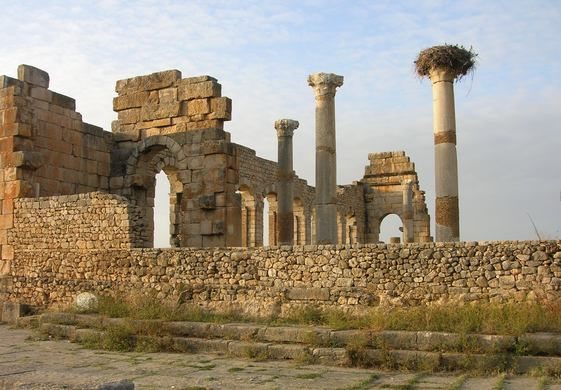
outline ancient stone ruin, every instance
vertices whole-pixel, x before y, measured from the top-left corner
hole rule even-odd
[[[223,247],[260,246],[263,242],[263,199],[270,200],[270,243],[302,245],[322,241],[316,237],[324,226],[329,226],[329,243],[376,243],[381,219],[390,212],[399,215],[407,226],[403,241],[429,241],[429,218],[413,165],[402,151],[372,156],[363,179],[351,185],[335,186],[334,105],[323,97],[335,95],[322,89],[332,75],[320,75],[314,78],[318,104],[326,101],[327,109],[318,110],[318,186],[328,185],[320,195],[303,180],[293,175],[291,146],[292,132],[298,125],[296,121],[282,120],[275,123],[279,138],[279,163],[260,158],[249,148],[233,143],[223,124],[231,119],[232,101],[221,95],[221,85],[211,76],[182,78],[179,71],[173,70],[118,81],[113,105],[118,116],[110,132],[83,122],[80,114],[75,111],[75,100],[49,90],[49,77],[46,72],[23,64],[18,70],[18,79],[1,76],[2,171],[2,268],[7,274],[14,251],[24,235],[41,227],[42,234],[35,238],[46,243],[67,242],[69,247],[87,248],[98,247],[153,247],[155,174],[163,170],[170,180],[170,242],[173,247]],[[15,199],[35,199],[36,216],[28,216],[21,207],[14,208]],[[111,234],[105,229],[90,239],[87,229],[94,231],[107,225],[122,229]],[[71,209],[77,209],[72,221],[57,221],[61,210],[69,218]],[[95,219],[80,210],[102,209]],[[316,212],[318,228],[317,235],[311,225]],[[322,221],[328,214],[333,226]],[[403,194],[407,194],[408,204],[402,202]],[[319,209],[314,212],[315,196]],[[330,211],[321,211],[324,204]]]
[[[555,293],[559,286],[559,244],[432,244],[429,214],[414,165],[403,151],[370,154],[362,179],[347,185],[337,185],[335,174],[335,89],[343,84],[342,76],[321,73],[308,77],[316,96],[316,189],[293,172],[292,139],[299,122],[285,118],[270,124],[278,132],[278,163],[260,157],[251,149],[233,142],[223,123],[231,119],[232,101],[221,95],[221,85],[212,76],[183,77],[179,71],[173,70],[117,81],[113,106],[118,115],[110,132],[82,121],[73,99],[50,90],[48,73],[28,65],[20,65],[17,79],[0,75],[0,191],[1,300],[47,305],[66,304],[81,292],[108,293],[155,290],[161,299],[176,299],[180,294],[195,303],[213,307],[241,305],[245,311],[273,310],[294,304],[316,303],[358,307],[399,300],[417,303],[460,296],[464,300],[525,298],[529,290],[541,297]],[[148,249],[153,247],[155,175],[163,170],[170,180],[170,250]],[[398,215],[403,223],[404,247],[378,244],[381,220],[390,213]],[[264,199],[269,203],[269,248],[263,248]],[[544,286],[546,279],[556,285]]]

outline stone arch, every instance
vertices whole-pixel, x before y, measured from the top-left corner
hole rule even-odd
[[[256,191],[244,180],[240,180],[242,184],[238,188],[238,192],[241,196],[241,245],[245,247],[254,247],[263,245],[263,197]]]
[[[137,206],[143,210],[143,219],[138,222],[142,229],[143,247],[153,247],[154,233],[154,222],[155,180],[156,174],[163,171],[169,179],[170,185],[169,201],[170,213],[170,246],[175,247],[182,246],[182,217],[183,190],[185,182],[189,179],[190,175],[187,165],[187,159],[180,145],[170,137],[162,136],[153,136],[140,141],[127,160],[126,171],[122,193],[130,199]]]
[[[268,202],[269,207],[268,214],[268,226],[269,230],[268,234],[269,246],[277,246],[279,241],[277,240],[279,239],[277,225],[277,192],[272,190],[273,186],[269,191],[265,192],[265,196]]]
[[[393,216],[397,217],[400,221],[401,225],[399,229],[400,234],[397,234],[390,237],[386,243],[389,243],[389,239],[393,237],[399,237],[401,243],[402,242],[406,242],[404,230],[405,222],[403,218],[400,214],[396,213],[386,213],[380,217],[377,223],[378,239],[380,242],[380,235],[382,232],[382,225],[387,218]]]
[[[365,191],[367,226],[366,242],[379,242],[380,221],[389,214],[397,214],[402,221],[404,233],[403,242],[417,242],[430,241],[430,219],[425,201],[424,191],[420,189],[418,177],[415,169],[415,165],[403,151],[395,151],[391,152],[373,153],[368,156],[370,163],[365,169],[365,174],[362,181],[365,186]]]

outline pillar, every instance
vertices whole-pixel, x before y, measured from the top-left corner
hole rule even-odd
[[[413,197],[413,189],[412,191],[413,181],[411,180],[405,180],[402,184],[403,199],[402,206],[403,237],[404,243],[410,243],[414,241],[414,220]]]
[[[279,240],[279,245],[293,245],[294,241],[293,190],[293,180],[294,176],[293,165],[293,149],[292,144],[293,132],[299,125],[298,121],[287,119],[282,119],[275,122],[275,129],[277,130],[278,142],[278,163],[277,186],[277,228]]]
[[[430,78],[432,83],[433,101],[433,113],[435,156],[435,188],[436,196],[435,205],[436,241],[459,241],[459,213],[458,190],[458,176],[456,142],[456,133],[455,112],[453,83],[456,75],[451,71],[439,69],[431,69]]]
[[[336,173],[336,144],[335,121],[335,98],[336,88],[343,85],[343,76],[327,73],[318,73],[308,76],[308,84],[314,89],[316,102],[315,118],[316,122],[316,182],[316,244],[337,244]]]

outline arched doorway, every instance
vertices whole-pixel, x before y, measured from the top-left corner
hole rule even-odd
[[[142,209],[142,220],[136,221],[134,228],[139,230],[142,238],[141,247],[170,247],[188,246],[183,242],[181,228],[183,219],[182,210],[183,185],[181,178],[186,176],[186,159],[179,146],[172,141],[166,141],[168,137],[156,137],[152,139],[147,139],[132,155],[127,164],[127,174],[122,193],[130,199],[132,204]],[[159,177],[161,183],[158,187],[158,199],[156,199],[156,183]],[[167,212],[162,211],[167,203],[168,208]],[[167,225],[167,229],[161,226],[161,224]],[[155,211],[156,201],[158,205]],[[154,229],[158,224],[158,230]]]
[[[400,217],[396,214],[388,214],[380,220],[379,227],[379,241],[386,243],[389,243],[391,237],[399,237],[402,242],[403,240],[403,223]]]

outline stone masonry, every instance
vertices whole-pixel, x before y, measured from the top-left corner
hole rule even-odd
[[[59,305],[69,304],[78,293],[88,291],[103,294],[144,294],[154,291],[160,299],[176,302],[180,295],[185,302],[221,310],[235,309],[246,313],[263,315],[282,312],[291,307],[301,305],[335,306],[358,311],[381,305],[412,305],[443,302],[486,302],[555,301],[561,299],[561,241],[526,242],[483,242],[391,244],[273,247],[265,248],[93,249],[17,250],[12,270],[13,280],[6,299],[38,304]]]
[[[342,84],[342,76],[320,74],[310,76],[318,106],[318,153],[324,156],[319,181],[327,185],[321,194],[294,173],[286,173],[293,168],[260,157],[251,149],[231,142],[231,135],[224,130],[224,122],[231,120],[232,101],[221,94],[222,86],[211,76],[183,77],[178,70],[170,70],[117,81],[113,106],[117,116],[110,132],[84,122],[73,99],[51,90],[49,73],[28,65],[20,65],[16,78],[0,75],[0,283],[0,295],[17,299],[8,286],[17,286],[20,269],[29,270],[27,262],[35,251],[61,250],[61,259],[85,250],[80,260],[88,264],[86,251],[153,247],[155,175],[163,171],[169,179],[170,245],[176,248],[258,247],[263,245],[264,201],[269,203],[269,244],[293,243],[298,246],[324,241],[322,229],[326,228],[329,242],[352,245],[378,242],[381,219],[390,212],[399,215],[404,223],[404,242],[430,241],[429,218],[414,166],[404,152],[390,153],[380,166],[382,154],[372,158],[363,178],[351,184],[336,186],[334,101],[335,88]],[[280,241],[279,230],[290,223],[281,223],[291,208],[291,225]],[[283,179],[290,195],[280,204]],[[49,283],[67,283],[44,276]],[[328,214],[329,225],[321,221]]]

